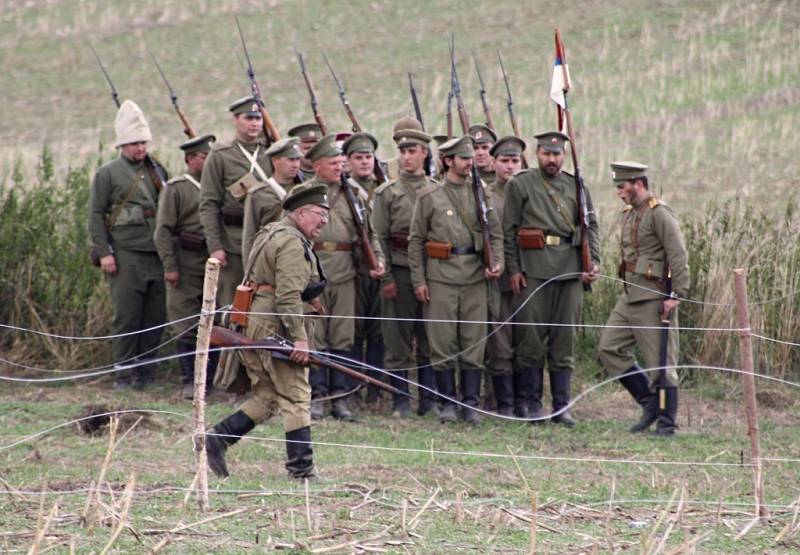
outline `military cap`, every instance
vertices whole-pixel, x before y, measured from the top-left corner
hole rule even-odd
[[[371,134],[364,132],[361,132],[353,134],[344,141],[341,148],[346,156],[356,152],[370,153],[374,153],[378,145],[377,139]]]
[[[630,181],[646,177],[646,171],[649,166],[633,161],[618,161],[610,164],[612,176],[612,180],[615,182],[623,182]]]
[[[328,189],[327,185],[318,183],[309,182],[296,185],[284,199],[281,206],[287,211],[291,211],[303,206],[310,204],[314,204],[325,208],[329,208],[327,194]]]
[[[565,134],[558,131],[548,131],[533,135],[537,140],[537,147],[541,147],[545,150],[550,152],[561,153],[564,149],[564,142],[569,141],[569,137]]]
[[[399,148],[415,145],[427,146],[430,141],[431,141],[432,137],[426,133],[420,130],[408,129],[403,129],[394,134],[393,139]]]
[[[270,157],[295,159],[300,158],[303,156],[299,146],[299,139],[295,137],[289,137],[280,140],[275,143],[266,151],[266,155]]]
[[[523,140],[513,135],[511,136],[504,136],[496,141],[490,150],[490,155],[496,157],[500,155],[513,156],[520,156],[527,146]]]
[[[437,147],[441,147],[440,146],[448,141],[448,135],[435,135],[431,138],[437,143]]]
[[[319,140],[306,154],[306,158],[313,162],[320,159],[333,157],[341,154],[341,150],[335,145],[336,135],[332,134],[329,134]]]
[[[259,102],[254,96],[250,96],[241,98],[233,102],[229,107],[229,111],[231,112],[236,116],[243,114],[250,116],[260,116],[261,114],[259,107]]]
[[[438,151],[441,156],[449,157],[450,156],[457,156],[461,158],[471,158],[474,156],[473,141],[472,137],[468,135],[464,135],[466,136],[454,138],[446,142],[439,147]]]
[[[211,148],[210,143],[215,142],[217,138],[211,134],[206,134],[189,139],[180,145],[179,148],[185,152],[185,154],[191,154],[199,152],[209,152]]]
[[[397,135],[398,131],[412,129],[410,130],[423,131],[422,126],[418,120],[414,117],[408,116],[404,116],[397,120],[394,124],[392,129],[393,135]]]
[[[497,140],[497,134],[485,125],[476,124],[469,127],[469,135],[473,137],[475,143],[477,144],[490,142],[491,144]]]
[[[296,126],[290,129],[287,134],[291,137],[297,137],[302,142],[316,142],[323,137],[320,126],[316,123],[305,123]]]

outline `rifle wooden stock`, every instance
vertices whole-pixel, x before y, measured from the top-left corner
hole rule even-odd
[[[184,127],[183,131],[186,136],[191,139],[197,136],[196,132],[192,128],[185,114],[181,108],[175,103],[174,108],[176,112]]]
[[[476,212],[477,219],[480,227],[483,240],[483,258],[486,268],[491,271],[495,268],[496,262],[491,241],[490,225],[488,219],[488,207],[481,179],[477,167],[473,164],[471,171],[473,186],[473,193],[475,198]]]
[[[452,103],[453,95],[452,91],[448,91],[447,104],[446,118],[447,128],[447,137],[449,141],[454,137],[454,133],[452,111]]]
[[[252,340],[241,334],[224,327],[214,326],[211,333],[210,345],[214,347],[231,348],[259,348],[281,353],[288,356],[293,350],[292,344],[287,341],[280,341],[270,337],[259,340]],[[380,388],[388,392],[412,398],[410,394],[402,391],[386,383],[329,359],[309,354],[309,364],[316,366],[324,366]]]
[[[315,90],[309,74],[305,66],[303,54],[295,48],[296,55],[300,66],[302,76],[306,85],[307,90],[309,94],[311,107],[314,118],[321,130],[322,137],[328,134],[328,127],[319,107]]]
[[[347,178],[343,175],[340,184],[355,224],[358,235],[358,241],[367,263],[370,270],[377,270],[378,264],[376,255],[369,239],[368,224],[366,217],[366,209],[361,202],[357,199],[356,195]],[[376,167],[378,165],[376,160]]]

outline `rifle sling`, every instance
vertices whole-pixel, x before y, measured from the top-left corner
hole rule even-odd
[[[554,188],[548,183],[546,179],[542,178],[543,185],[546,191],[564,220],[568,225],[574,234],[577,230],[575,224],[572,220],[564,207],[560,197],[558,195]]]

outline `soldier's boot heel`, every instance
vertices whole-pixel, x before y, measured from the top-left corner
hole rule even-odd
[[[641,369],[637,364],[629,369],[620,377],[619,381],[642,408],[642,413],[638,422],[629,428],[630,433],[638,433],[646,431],[658,418],[658,396],[650,390],[648,379],[641,373]]]
[[[311,428],[307,426],[302,428],[285,433],[286,443],[287,460],[285,466],[290,478],[300,480],[307,478],[313,478],[315,474],[313,459],[313,451],[311,441]]]
[[[461,375],[462,401],[466,406],[462,407],[462,418],[465,423],[472,425],[478,425],[481,421],[480,415],[475,409],[479,406],[480,400],[481,380],[482,370],[475,368],[462,368]]]
[[[429,365],[420,365],[418,371],[418,382],[422,387],[418,387],[419,403],[417,413],[420,417],[430,413],[438,414],[438,408],[436,390],[437,392],[436,378],[433,368]]]
[[[553,413],[551,417],[551,422],[563,425],[569,428],[574,427],[576,423],[574,419],[567,408],[570,401],[570,393],[571,371],[558,370],[560,371],[550,371],[550,379]]]
[[[209,467],[217,477],[229,477],[229,472],[225,460],[225,455],[227,448],[239,441],[242,436],[250,432],[255,426],[255,422],[240,409],[214,426],[210,431],[212,435],[206,435],[206,450]]]
[[[502,416],[512,416],[514,413],[514,392],[513,377],[510,373],[503,375],[496,375],[492,377],[493,386],[497,407],[497,413]]]
[[[678,401],[678,387],[667,387],[665,390],[665,396],[666,406],[664,410],[659,412],[655,430],[652,435],[659,437],[669,437],[674,435],[678,427],[677,421]]]
[[[540,425],[545,423],[550,419],[542,408],[542,399],[544,387],[544,372],[543,368],[532,368],[525,371],[530,375],[530,394],[528,404],[528,414],[527,416],[533,425]]]
[[[442,423],[454,422],[457,420],[457,416],[454,399],[456,395],[455,384],[455,373],[454,369],[447,369],[443,370],[437,370],[435,376],[437,385],[437,389],[440,396],[439,418]]]

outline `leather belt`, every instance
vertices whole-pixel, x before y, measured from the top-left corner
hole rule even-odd
[[[408,246],[408,233],[397,232],[391,233],[390,238],[391,248],[398,250],[407,250]]]
[[[336,242],[325,241],[314,243],[314,251],[335,252],[349,252],[353,250],[353,244],[348,242]]]
[[[553,235],[545,235],[545,242],[547,246],[558,246],[565,243],[571,243],[571,238],[564,237]]]
[[[268,284],[260,284],[254,286],[256,292],[270,292],[275,293],[276,289],[275,290],[275,286]]]
[[[450,251],[450,255],[461,255],[478,254],[478,251],[473,247],[452,247]]]

